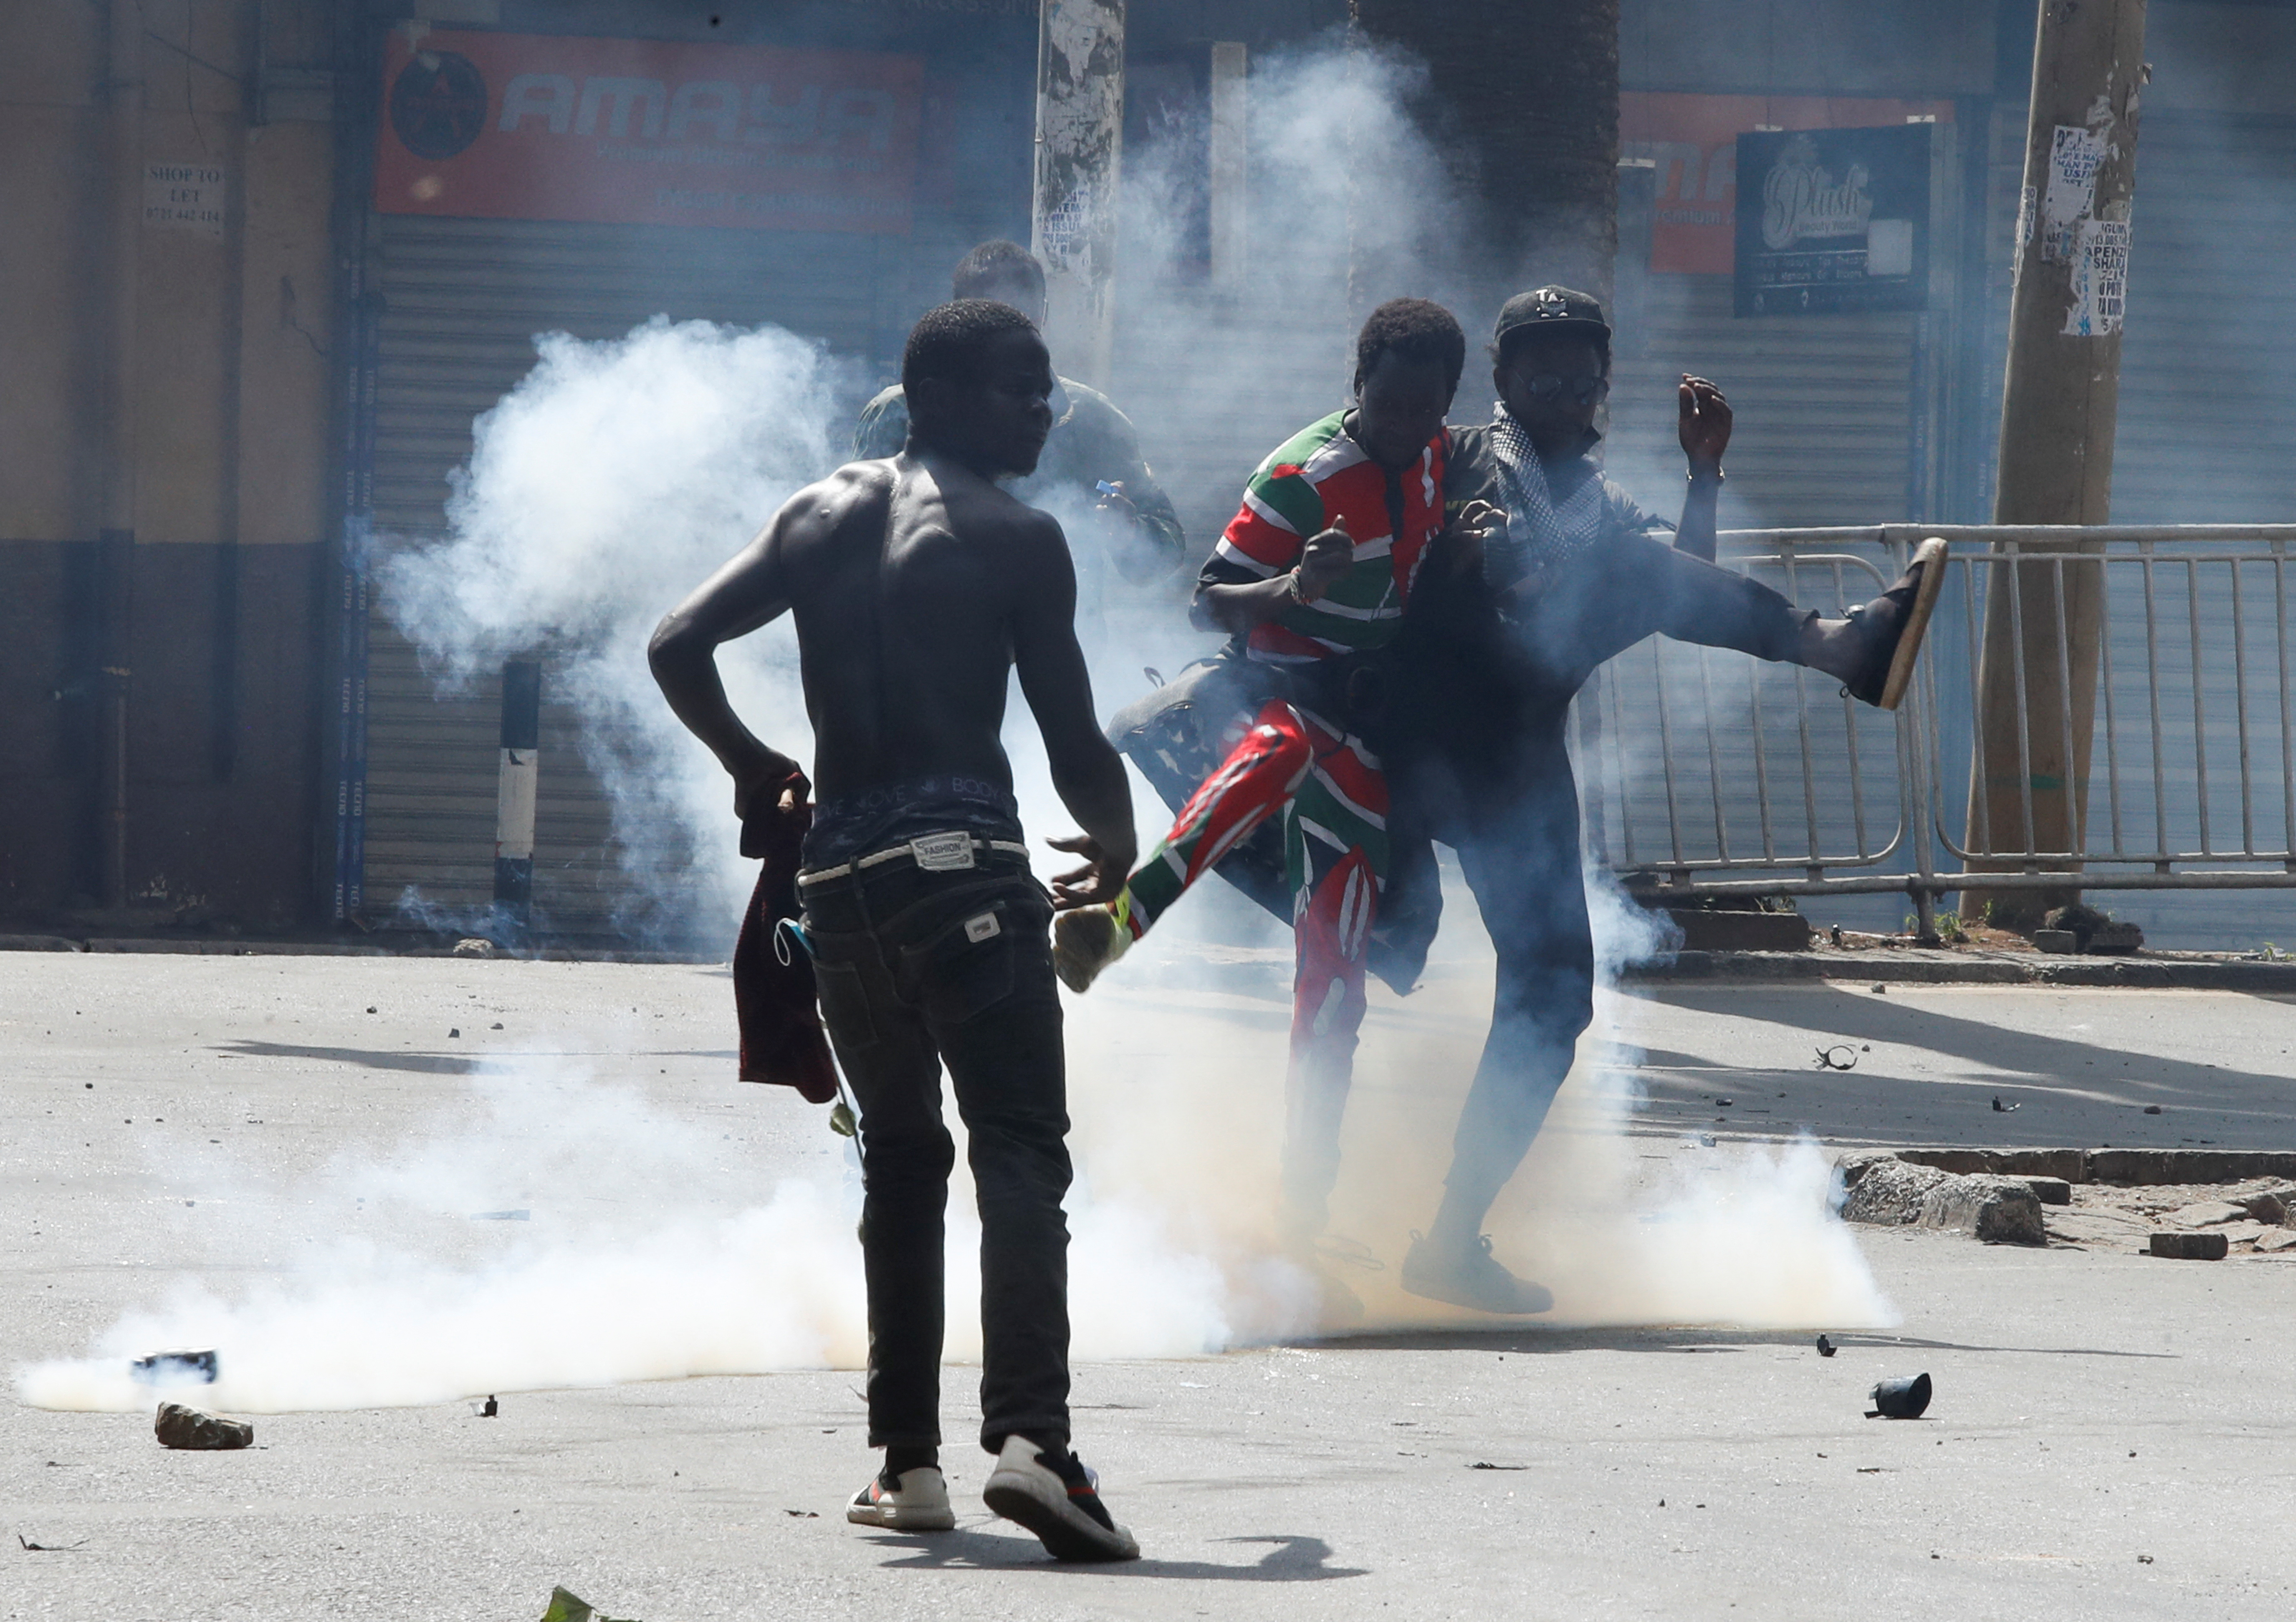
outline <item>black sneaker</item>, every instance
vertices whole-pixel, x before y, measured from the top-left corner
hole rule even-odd
[[[1488,1235],[1479,1236],[1472,1247],[1446,1255],[1429,1240],[1414,1234],[1402,1269],[1401,1282],[1406,1291],[1427,1298],[1498,1315],[1529,1315],[1547,1311],[1554,1305],[1551,1291],[1534,1282],[1518,1278],[1493,1258]]]
[[[1852,697],[1888,711],[1898,708],[1910,680],[1941,588],[1948,543],[1939,537],[1921,541],[1906,572],[1880,596],[1849,611],[1862,634],[1866,651],[1856,676],[1843,684]]]
[[[985,1502],[992,1511],[1032,1531],[1056,1559],[1071,1561],[1116,1561],[1139,1558],[1139,1546],[1126,1529],[1115,1523],[1099,1496],[1095,1478],[1070,1451],[1045,1449],[1023,1436],[1008,1437],[983,1490]]]

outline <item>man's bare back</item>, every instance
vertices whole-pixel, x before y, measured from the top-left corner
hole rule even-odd
[[[1087,671],[1074,633],[1074,569],[1058,522],[998,489],[993,476],[1032,465],[1049,419],[1050,365],[1034,335],[1001,348],[980,397],[934,410],[930,389],[917,440],[896,458],[854,463],[796,494],[749,545],[665,618],[651,650],[656,674],[674,708],[734,776],[739,813],[767,791],[793,811],[811,787],[824,811],[918,794],[1011,799],[1012,771],[1000,741],[1010,672],[1013,670],[1045,738],[1056,790],[1086,831],[1086,842],[1065,841],[1101,867],[1114,849],[1132,847],[1128,789],[1094,713]],[[728,708],[712,659],[715,647],[787,613],[794,616],[816,758],[809,783],[796,761],[759,741]]]

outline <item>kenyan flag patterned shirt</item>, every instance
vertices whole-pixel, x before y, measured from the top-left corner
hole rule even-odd
[[[1317,602],[1293,604],[1279,618],[1254,627],[1246,640],[1246,656],[1265,662],[1291,665],[1386,646],[1400,631],[1404,609],[1429,544],[1444,522],[1442,490],[1448,430],[1425,446],[1414,465],[1397,474],[1381,467],[1343,430],[1344,412],[1337,412],[1300,431],[1266,459],[1249,481],[1242,504],[1201,573],[1204,584],[1267,580],[1298,563],[1308,537],[1336,523],[1354,539],[1354,566]]]

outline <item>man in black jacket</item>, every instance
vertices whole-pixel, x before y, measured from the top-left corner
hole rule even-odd
[[[1600,471],[1593,420],[1610,385],[1610,328],[1592,297],[1553,286],[1515,297],[1503,309],[1491,346],[1499,404],[1489,425],[1453,430],[1445,497],[1469,555],[1430,569],[1398,668],[1409,758],[1395,764],[1398,802],[1459,856],[1499,960],[1492,1027],[1458,1128],[1443,1201],[1428,1233],[1411,1245],[1401,1277],[1419,1295],[1499,1314],[1545,1311],[1552,1298],[1494,1259],[1480,1224],[1534,1140],[1592,1015],[1593,954],[1579,848],[1579,804],[1564,736],[1570,702],[1596,667],[1652,634],[1808,666],[1836,677],[1860,700],[1894,709],[1905,692],[1939,584],[1945,545],[1925,542],[1904,578],[1843,619],[1824,619],[1752,579],[1714,566],[1715,508],[1732,418],[1718,389],[1689,376],[1679,385],[1680,438],[1691,468],[1683,518],[1671,545],[1652,532],[1665,528]]]

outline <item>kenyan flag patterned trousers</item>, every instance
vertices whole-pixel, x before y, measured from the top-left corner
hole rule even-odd
[[[1324,1205],[1338,1169],[1338,1135],[1365,1003],[1365,952],[1387,865],[1388,789],[1379,763],[1357,739],[1339,733],[1292,703],[1277,700],[1242,726],[1229,753],[1180,812],[1170,831],[1135,872],[1115,909],[1136,939],[1270,815],[1281,815],[1295,928],[1295,973],[1283,1176],[1286,1226],[1302,1241],[1324,1227]]]

